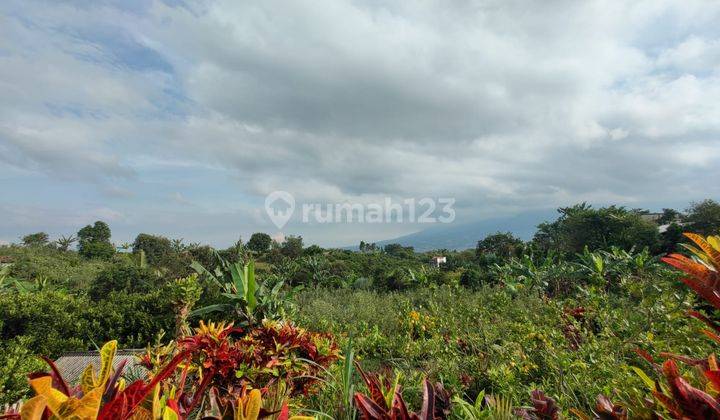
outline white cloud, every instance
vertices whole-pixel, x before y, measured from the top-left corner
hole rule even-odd
[[[61,2],[9,1],[0,6],[0,164],[14,173],[29,171],[48,175],[48,188],[70,182],[102,191],[110,198],[143,208],[159,191],[165,199],[153,205],[170,207],[202,195],[198,210],[232,213],[238,202],[209,194],[217,183],[251,202],[278,188],[312,201],[371,201],[385,195],[400,197],[454,196],[468,217],[581,201],[637,203],[658,202],[671,190],[678,201],[720,194],[707,180],[718,174],[720,123],[720,34],[715,23],[720,19],[720,3],[707,1],[564,1],[536,3],[490,0],[478,3],[425,2],[421,3],[322,1],[240,3],[232,1],[204,1],[187,8],[156,1],[138,10],[112,2],[83,7]],[[242,209],[250,221],[259,221],[256,210]],[[36,213],[28,222],[50,216]],[[141,213],[126,216],[140,221]]]

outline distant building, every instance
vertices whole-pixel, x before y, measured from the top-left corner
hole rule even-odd
[[[664,213],[646,213],[640,215],[643,220],[656,224],[658,227],[658,233],[665,233],[671,224],[674,223],[682,226],[685,224],[681,220],[679,216],[675,217],[675,219],[671,221],[671,223],[660,224],[659,221],[663,214]]]
[[[439,268],[441,264],[445,264],[447,261],[445,256],[433,256],[431,259],[431,265],[434,267]]]

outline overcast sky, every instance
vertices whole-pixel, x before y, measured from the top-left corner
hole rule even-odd
[[[285,190],[302,202],[372,202],[384,198],[455,197],[458,223],[586,201],[596,204],[617,203],[633,207],[685,206],[689,201],[720,196],[720,2],[716,0],[580,1],[320,1],[116,1],[2,0],[0,12],[0,241],[17,241],[20,235],[39,230],[66,235],[99,218],[110,223],[116,242],[130,240],[139,232],[159,233],[222,246],[255,231],[278,233],[264,212],[264,196],[273,190]],[[423,228],[413,224],[316,226],[292,221],[282,233],[303,235],[310,244],[343,245],[388,238]]]

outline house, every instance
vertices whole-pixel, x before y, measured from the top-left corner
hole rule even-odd
[[[101,360],[100,355],[98,351],[79,351],[66,353],[56,360],[55,363],[64,379],[71,385],[75,385],[79,383],[82,374],[88,365],[93,365],[95,372],[99,372]],[[139,349],[127,349],[125,350],[117,350],[116,354],[113,360],[113,369],[119,368],[121,363],[125,363],[123,374],[132,373],[132,377],[144,377],[148,370],[139,364],[139,356],[143,354],[145,350]]]
[[[675,216],[675,218],[669,223],[660,224],[660,220],[664,213],[646,213],[640,215],[643,220],[656,224],[658,227],[658,232],[662,234],[666,232],[672,223],[678,224],[679,226],[683,226],[684,224],[681,219],[679,215]]]
[[[431,259],[431,265],[434,267],[439,268],[441,264],[445,264],[447,261],[445,256],[433,256]]]

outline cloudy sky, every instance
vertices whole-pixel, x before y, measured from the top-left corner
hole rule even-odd
[[[264,196],[275,189],[291,192],[299,202],[372,202],[392,198],[455,197],[458,223],[587,201],[595,204],[618,203],[633,207],[685,207],[689,201],[720,196],[720,2],[715,0],[481,1],[282,1],[2,0],[0,12],[0,241],[17,241],[20,235],[39,230],[66,235],[97,219],[108,221],[118,242],[130,240],[140,231],[223,245],[257,230],[277,234],[264,211]],[[343,245],[388,238],[419,229],[418,225],[314,225],[294,221],[282,230],[287,234],[302,234],[310,244]]]

